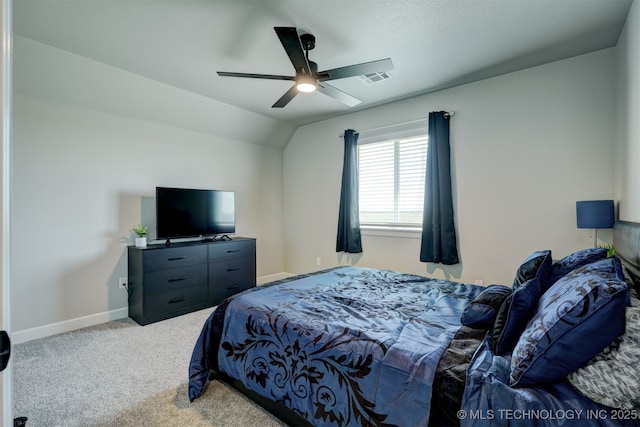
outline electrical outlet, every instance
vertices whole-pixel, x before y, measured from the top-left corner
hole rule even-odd
[[[319,257],[317,257],[316,260],[316,264],[317,266],[321,266],[322,264],[321,258]]]
[[[120,277],[119,279],[119,283],[118,285],[119,289],[126,289],[127,285],[127,277]]]
[[[484,285],[484,281],[480,279],[476,279],[475,282],[476,286],[477,285],[483,286]]]

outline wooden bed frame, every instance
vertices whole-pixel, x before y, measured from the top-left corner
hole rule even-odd
[[[613,233],[613,242],[617,255],[620,259],[630,275],[635,285],[636,290],[640,293],[640,223],[624,221],[617,221],[614,226]],[[241,381],[231,378],[226,375],[212,372],[209,379],[218,379],[232,386],[257,404],[285,423],[290,426],[311,426],[313,425],[293,411],[282,404],[272,401],[246,388]]]

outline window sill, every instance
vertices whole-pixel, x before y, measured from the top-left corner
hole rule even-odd
[[[421,238],[422,228],[400,227],[369,226],[361,226],[361,234],[368,236],[395,237],[406,238],[419,239]]]

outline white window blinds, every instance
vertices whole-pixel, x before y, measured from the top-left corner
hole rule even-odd
[[[422,227],[422,218],[426,165],[427,144],[426,127],[423,135],[359,144],[359,198],[360,220],[361,225],[393,227]]]

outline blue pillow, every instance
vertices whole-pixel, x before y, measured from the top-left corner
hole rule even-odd
[[[537,277],[540,279],[542,285],[545,285],[548,279],[551,269],[551,250],[535,251],[525,259],[520,265],[516,272],[515,278],[512,286],[514,291],[523,284],[528,281]]]
[[[575,269],[593,262],[601,260],[607,257],[607,248],[591,248],[589,249],[579,250],[563,258],[552,265],[547,287],[545,289],[551,286],[562,277]]]
[[[548,277],[551,266],[551,250],[535,252],[525,259],[519,268],[513,285],[514,291],[510,296],[505,299],[497,315],[492,332],[492,340],[494,353],[501,356],[511,352],[535,311],[538,301],[544,290],[543,286]],[[523,283],[519,282],[528,279]]]
[[[537,311],[529,322],[513,350],[511,361],[511,376],[510,381],[512,386],[528,386],[555,381],[564,377],[582,366],[625,331],[625,311],[628,289],[623,277],[620,261],[616,258],[609,258],[581,267],[564,276],[541,296]]]
[[[504,301],[512,292],[511,288],[503,285],[490,285],[477,296],[464,310],[461,317],[461,321],[462,325],[467,326],[471,328],[488,330],[492,328],[499,310]]]

